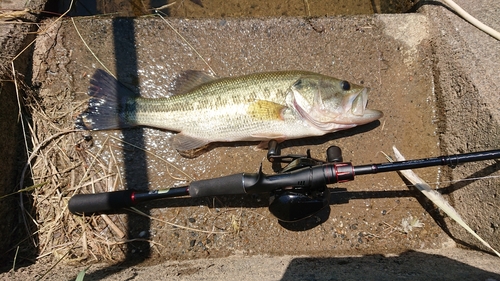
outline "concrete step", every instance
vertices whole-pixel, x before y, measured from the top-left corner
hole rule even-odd
[[[108,68],[121,81],[146,97],[169,96],[171,85],[178,74],[186,70],[214,71],[220,77],[234,76],[265,71],[298,69],[326,74],[371,88],[368,107],[382,110],[386,116],[381,121],[354,129],[304,141],[288,143],[284,153],[300,154],[310,147],[312,155],[323,159],[327,147],[334,144],[342,147],[345,161],[362,164],[386,161],[379,151],[390,151],[395,144],[411,158],[439,156],[439,145],[432,70],[432,53],[426,16],[418,14],[325,18],[306,20],[298,18],[252,19],[203,19],[199,20],[146,18],[129,19],[97,18],[79,18],[58,23],[50,34],[38,38],[34,55],[34,83],[40,85],[48,108],[63,99],[61,110],[73,113],[57,122],[71,128],[76,113],[83,110],[90,75],[98,68]],[[241,251],[251,254],[281,254],[332,255],[390,253],[422,248],[439,248],[450,240],[395,173],[381,175],[360,177],[353,182],[334,186],[348,191],[334,190],[331,208],[307,223],[296,225],[280,225],[265,207],[267,199],[246,197],[220,198],[214,202],[194,200],[181,208],[171,209],[172,203],[167,200],[151,211],[153,217],[198,229],[211,230],[214,222],[210,217],[220,207],[223,215],[216,215],[224,230],[231,231],[231,218],[235,216],[242,230],[236,235],[218,235],[214,242],[210,234],[193,234],[181,230],[178,246],[165,246],[160,252],[162,256],[177,256],[183,258],[210,256],[218,257]],[[108,165],[116,158],[122,179],[128,187],[154,189],[179,184],[165,172],[165,164],[157,158],[168,159],[196,180],[211,178],[243,172],[256,172],[267,151],[255,151],[248,145],[218,147],[194,159],[182,158],[172,146],[172,133],[146,128],[138,130],[103,132],[92,132],[94,146],[90,150]],[[153,221],[137,229],[137,233],[128,233],[134,237],[145,230],[160,243],[171,240],[170,233],[154,233],[154,229],[165,229],[164,224]],[[411,217],[419,220],[426,226],[407,234],[399,231],[402,221]],[[438,167],[419,172],[431,183],[439,181]],[[122,152],[120,138],[146,150],[147,154],[140,149]],[[272,173],[270,164],[264,163],[264,172]],[[189,247],[194,239],[201,246]],[[91,192],[82,188],[78,193]],[[113,144],[113,152],[109,151],[109,144]],[[88,47],[80,39],[77,29]]]
[[[136,280],[212,280],[216,279],[249,281],[254,280],[396,280],[404,279],[419,280],[500,280],[500,272],[498,268],[498,258],[481,252],[452,248],[453,249],[426,250],[404,253],[398,256],[369,255],[365,256],[333,257],[283,256],[236,256],[215,259],[211,258],[181,261],[166,260],[161,264],[146,266],[112,266],[101,264],[91,265],[86,272],[85,279],[94,280],[124,280],[132,278]],[[74,280],[80,271],[84,270],[89,266],[77,266],[69,268],[65,266],[58,266],[50,275],[53,280]],[[33,278],[33,272],[41,272],[32,266],[20,269],[20,273],[24,272]],[[1,277],[17,279],[21,274],[7,273]]]

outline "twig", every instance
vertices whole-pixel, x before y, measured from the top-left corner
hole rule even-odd
[[[448,5],[463,18],[470,23],[479,29],[493,37],[498,40],[500,40],[500,32],[499,32],[492,28],[486,25],[468,13],[464,10],[452,0],[441,0],[444,2]]]
[[[101,216],[104,220],[110,227],[115,233],[116,234],[117,234],[119,238],[124,238],[125,236],[124,232],[120,230],[116,224],[105,214],[101,214]]]
[[[494,252],[498,256],[500,257],[500,253],[493,248],[484,240],[473,231],[465,222],[458,213],[448,202],[441,194],[434,190],[423,180],[419,177],[411,170],[403,170],[399,172],[430,200],[450,217],[465,229],[476,238],[484,245]],[[405,161],[404,156],[399,152],[395,146],[393,146],[394,153],[397,161]],[[384,153],[387,159],[392,162],[392,158]]]
[[[84,40],[77,27],[73,17],[71,17],[72,22],[75,29],[78,35],[83,43],[90,52],[94,57],[101,65],[106,71],[116,79],[116,77],[104,64],[97,56],[88,45],[85,40]]]
[[[18,252],[20,247],[18,246],[17,246],[13,262],[12,271],[13,273],[15,270],[15,269],[17,258]]]
[[[192,228],[176,224],[169,222],[150,216],[139,210],[137,208],[131,207],[130,210],[133,211],[133,212],[146,217],[152,220],[154,220],[173,226],[177,228],[193,231],[198,232],[212,234],[214,233],[219,234],[226,234],[230,232],[222,231],[220,232],[208,231]]]

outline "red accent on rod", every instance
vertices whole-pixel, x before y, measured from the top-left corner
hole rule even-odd
[[[130,199],[131,199],[132,204],[133,204],[137,203],[135,201],[135,192],[132,192]]]
[[[336,178],[338,183],[341,183],[353,180],[354,178],[354,169],[351,163],[337,163],[335,164]]]

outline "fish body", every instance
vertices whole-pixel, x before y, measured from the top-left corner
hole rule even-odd
[[[176,94],[166,98],[145,98],[136,96],[107,73],[98,69],[91,79],[89,107],[76,121],[76,128],[92,130],[115,129],[136,126],[148,126],[178,132],[174,140],[175,148],[182,151],[195,149],[212,142],[255,141],[267,141],[273,139],[280,141],[312,136],[320,136],[327,133],[350,128],[376,120],[383,116],[381,111],[366,109],[368,89],[342,80],[311,72],[299,71],[288,71],[257,73],[243,76],[218,79],[204,72],[190,71],[181,74],[177,81],[180,86]]]

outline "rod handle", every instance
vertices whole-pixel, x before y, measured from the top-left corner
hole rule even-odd
[[[246,193],[245,188],[245,180],[248,176],[243,173],[239,173],[232,175],[210,179],[191,182],[189,186],[189,195],[192,197],[197,197],[212,196],[223,195],[244,194]],[[253,179],[252,183],[256,181]]]
[[[71,213],[80,215],[83,214],[87,214],[89,215],[93,213],[103,212],[121,208],[130,207],[135,205],[134,198],[133,198],[135,190],[123,190],[111,192],[90,194],[79,194],[75,195],[69,200],[68,204],[68,208]]]

